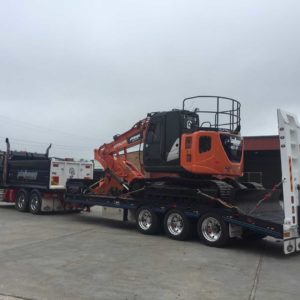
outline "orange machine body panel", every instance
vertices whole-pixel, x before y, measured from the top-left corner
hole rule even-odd
[[[235,177],[239,177],[243,175],[243,142],[240,136],[218,131],[198,131],[190,134],[183,134],[181,141],[181,149],[180,162],[181,166],[187,171],[194,174],[205,174]],[[237,143],[231,147],[236,147],[236,152],[239,152],[234,159],[230,159],[224,148],[221,137],[231,139],[231,143]]]

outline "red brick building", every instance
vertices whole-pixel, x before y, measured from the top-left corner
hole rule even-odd
[[[244,168],[245,174],[244,179],[248,181],[254,181],[262,183],[265,187],[270,188],[281,180],[280,146],[279,137],[277,136],[250,136],[248,137],[244,137]]]

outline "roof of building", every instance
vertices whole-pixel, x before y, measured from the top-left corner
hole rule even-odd
[[[279,136],[277,135],[273,135],[271,136],[248,136],[244,137],[244,150],[247,151],[258,151],[275,150],[279,150],[280,148]]]

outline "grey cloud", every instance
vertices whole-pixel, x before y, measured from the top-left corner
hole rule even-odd
[[[0,1],[0,96],[1,106],[0,119],[1,137],[10,136],[16,149],[25,148],[32,151],[42,151],[49,142],[54,142],[52,153],[57,156],[70,156],[92,158],[94,148],[110,140],[114,134],[123,132],[149,112],[181,107],[181,101],[184,97],[202,94],[214,94],[238,98],[242,103],[243,135],[266,134],[276,134],[276,108],[280,107],[300,114],[299,96],[300,92],[299,27],[299,1],[260,0],[248,1],[176,1],[73,1]]]

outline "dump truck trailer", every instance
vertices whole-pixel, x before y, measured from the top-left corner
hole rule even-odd
[[[123,221],[135,221],[138,230],[145,234],[156,234],[160,227],[164,227],[167,236],[173,239],[182,240],[186,238],[195,226],[201,240],[209,246],[221,247],[227,244],[230,239],[235,238],[256,239],[270,236],[283,241],[283,250],[286,255],[300,250],[299,219],[300,214],[299,203],[300,177],[300,125],[295,115],[278,109],[278,125],[280,142],[282,181],[274,184],[274,189],[267,190],[254,183],[250,183],[247,190],[237,189],[234,201],[212,195],[196,188],[189,179],[190,188],[183,184],[183,179],[174,178],[170,186],[170,178],[165,186],[161,177],[159,184],[155,186],[155,180],[147,179],[142,194],[139,190],[118,195],[101,195],[90,192],[95,183],[89,180],[72,179],[68,180],[66,189],[65,202],[74,205],[85,207],[102,206],[102,216]]]
[[[29,211],[34,214],[38,214],[42,212],[81,210],[77,205],[66,203],[64,201],[64,197],[66,182],[68,178],[87,179],[93,179],[93,162],[89,161],[75,161],[71,159],[67,159],[53,158],[49,157],[49,147],[45,154],[25,152],[23,151],[10,151],[10,146],[7,138],[7,148],[6,152],[1,152],[0,157],[0,174],[2,175],[0,179],[0,201],[10,203],[15,203],[16,210],[23,211]]]

